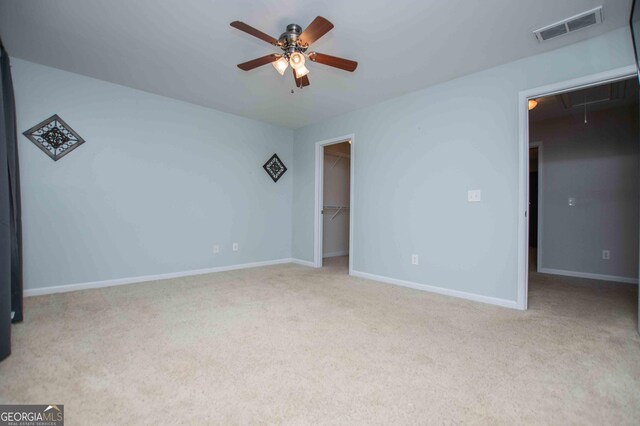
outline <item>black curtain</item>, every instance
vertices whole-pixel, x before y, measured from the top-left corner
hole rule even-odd
[[[14,96],[10,65],[10,58],[2,46],[2,86],[4,106],[5,122],[7,127],[6,138],[10,196],[10,226],[11,248],[11,304],[13,315],[13,322],[21,322],[23,318],[23,291],[22,268],[22,234],[19,165],[15,108]]]
[[[3,359],[10,354],[11,322],[11,265],[10,210],[10,188],[7,149],[7,144],[8,130],[6,121],[5,106],[5,97],[4,86],[0,92],[0,97],[2,102],[0,102],[0,146],[0,359]],[[5,51],[3,47],[1,49],[1,56],[2,66],[0,70],[4,78],[4,61]]]
[[[22,299],[22,258],[21,253],[22,247],[19,172],[14,98],[9,57],[0,40],[0,75],[1,79],[0,102],[0,361],[10,354],[11,321],[16,322],[23,320]]]

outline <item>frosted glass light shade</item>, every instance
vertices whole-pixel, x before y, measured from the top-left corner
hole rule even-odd
[[[309,72],[309,70],[303,65],[296,68],[294,68],[295,74],[296,74],[296,78],[301,78],[308,74]]]
[[[276,61],[272,62],[272,64],[277,71],[278,71],[280,75],[284,75],[284,73],[286,70],[288,66],[288,62],[286,58],[282,57]]]
[[[299,52],[294,52],[294,53],[290,55],[289,61],[292,68],[296,69],[302,66],[304,66],[305,61],[305,57]]]

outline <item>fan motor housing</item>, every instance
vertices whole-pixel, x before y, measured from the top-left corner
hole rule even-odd
[[[298,43],[299,37],[302,32],[302,27],[296,24],[289,24],[286,28],[286,32],[280,35],[279,41],[281,49],[287,53],[287,54],[291,54],[297,51],[299,52],[303,52],[307,50],[307,47],[301,46]]]

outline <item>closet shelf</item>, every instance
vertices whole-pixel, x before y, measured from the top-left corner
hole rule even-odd
[[[331,222],[342,210],[348,210],[351,208],[348,206],[338,206],[326,205],[328,206],[323,206],[323,210],[336,210],[336,211],[332,216],[330,219]]]

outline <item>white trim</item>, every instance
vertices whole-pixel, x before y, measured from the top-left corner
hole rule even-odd
[[[591,273],[587,273],[574,271],[563,270],[548,268],[541,268],[538,272],[546,274],[566,276],[599,280],[605,281],[625,283],[632,284],[638,284],[638,280],[637,278],[608,275]]]
[[[528,299],[528,220],[527,216],[528,204],[528,154],[529,142],[528,99],[551,95],[571,90],[575,90],[593,86],[637,76],[637,68],[631,65],[625,67],[561,82],[526,90],[519,92],[518,99],[519,129],[519,178],[518,215],[518,281],[517,302],[519,309],[527,309]]]
[[[289,258],[224,266],[204,269],[184,271],[170,273],[133,277],[71,284],[31,289],[24,289],[24,295],[26,297],[67,292],[124,285],[152,281],[176,278],[243,269],[275,265],[296,262],[296,260]]]
[[[314,262],[300,259],[293,258],[292,260],[291,258],[291,263],[309,267],[315,267]]]
[[[339,251],[331,252],[323,254],[323,258],[328,258],[335,257],[344,256],[349,254],[349,250],[341,250],[343,251]]]
[[[543,218],[544,206],[544,194],[542,190],[544,181],[543,178],[543,141],[538,141],[529,143],[529,149],[534,147],[538,149],[538,198],[537,203],[538,209],[537,216],[538,220],[537,229],[537,262],[536,266],[537,272],[539,272],[542,264],[542,258],[543,254],[542,250],[543,238],[543,228],[544,222]],[[529,227],[528,223],[526,227]]]
[[[321,211],[323,206],[323,198],[324,146],[340,143],[351,140],[350,165],[350,196],[349,229],[349,248],[350,252],[349,261],[349,274],[351,275],[353,271],[353,237],[355,202],[355,143],[355,134],[349,134],[321,141],[315,143],[315,183],[314,238],[314,267],[318,268],[322,266],[323,252],[322,243],[323,227],[323,223]]]
[[[520,309],[517,301],[492,297],[486,296],[445,288],[423,284],[382,276],[367,273],[358,271],[352,271],[351,275],[358,277],[381,282],[410,288],[425,291],[442,295],[450,296],[482,303],[490,304],[513,309]]]

